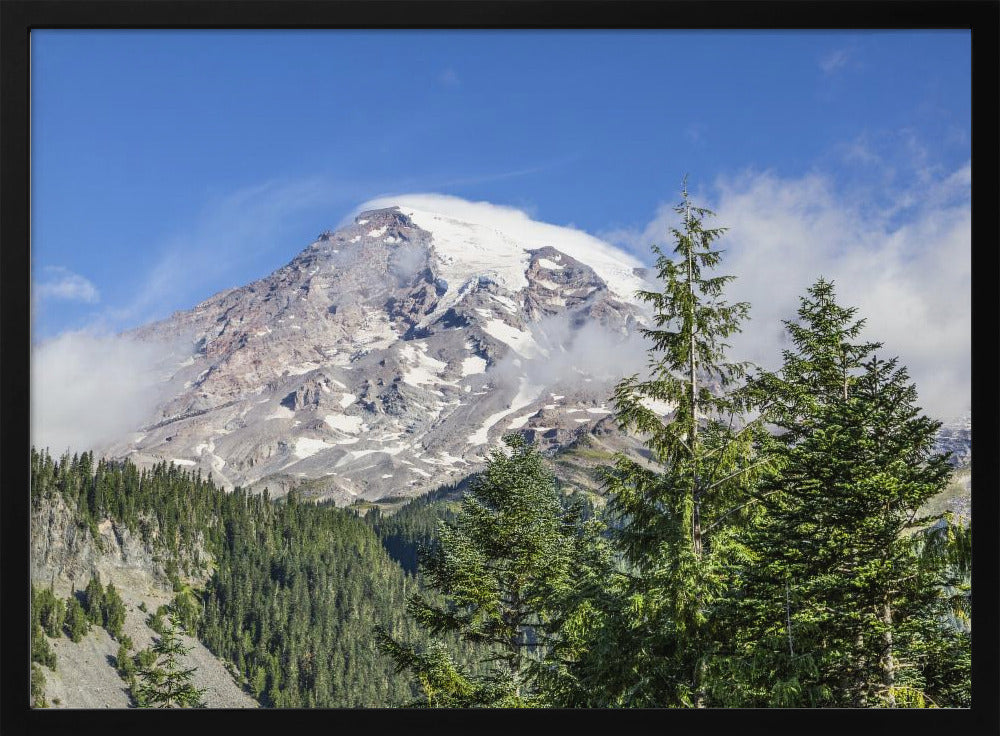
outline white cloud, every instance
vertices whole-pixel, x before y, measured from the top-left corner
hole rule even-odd
[[[783,178],[771,173],[752,172],[716,180],[713,198],[694,197],[718,213],[713,224],[730,228],[718,244],[726,251],[718,272],[737,276],[727,289],[727,299],[751,303],[751,320],[732,341],[734,357],[751,360],[770,370],[779,367],[781,350],[788,347],[782,320],[794,318],[801,294],[821,275],[834,281],[840,304],[858,307],[858,316],[867,319],[866,338],[884,342],[883,357],[899,356],[918,388],[921,404],[930,415],[947,419],[971,408],[971,165],[908,190],[885,193],[881,201],[840,192],[827,177],[815,174],[797,178]],[[610,239],[627,245],[636,252],[652,243],[666,244],[668,227],[677,223],[671,204],[663,204],[646,228],[604,234]]]
[[[97,448],[139,428],[141,422],[148,420],[156,404],[164,398],[166,373],[170,362],[179,362],[181,347],[168,344],[131,341],[125,338],[80,331],[65,333],[32,348],[31,365],[31,442],[38,448],[48,447],[54,455],[69,449],[74,452]]]
[[[68,301],[77,301],[90,304],[97,303],[100,299],[99,292],[92,282],[82,276],[62,267],[46,267],[43,271],[51,276],[49,278],[35,285],[33,289],[35,298],[40,299],[54,299]]]
[[[564,312],[527,325],[540,352],[526,357],[512,352],[487,371],[491,381],[510,386],[515,385],[521,376],[526,377],[529,385],[552,387],[578,385],[584,374],[594,383],[590,389],[611,391],[614,384],[626,376],[637,373],[643,378],[648,377],[648,351],[650,344],[638,331],[625,335],[594,322],[588,322],[579,327],[574,325],[574,315]]]

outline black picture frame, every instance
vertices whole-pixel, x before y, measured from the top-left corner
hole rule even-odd
[[[293,728],[340,732],[363,729],[417,733],[442,732],[497,733],[527,730],[549,733],[594,728],[611,733],[647,729],[707,733],[731,730],[741,733],[875,733],[922,729],[951,734],[1000,734],[1000,657],[998,614],[998,423],[999,417],[997,348],[1000,307],[998,296],[998,173],[1000,120],[998,116],[1000,4],[994,0],[915,1],[673,0],[570,0],[539,2],[528,0],[380,0],[332,2],[321,0],[4,0],[0,5],[0,91],[2,98],[0,137],[0,321],[0,471],[3,480],[0,537],[3,570],[0,620],[3,624],[0,729],[5,734],[64,734],[90,730],[106,733],[239,733],[259,729],[280,732]],[[621,711],[404,711],[400,710],[144,711],[39,711],[28,708],[28,545],[30,306],[30,144],[30,32],[42,28],[508,28],[512,29],[587,28],[759,29],[795,31],[809,29],[969,29],[972,33],[973,78],[973,455],[976,459],[973,505],[977,529],[974,545],[974,615],[979,623],[973,642],[973,706],[970,710],[912,711],[797,710]]]

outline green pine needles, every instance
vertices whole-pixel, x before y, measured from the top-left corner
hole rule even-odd
[[[948,619],[948,610],[964,613],[969,572],[969,531],[947,518],[923,516],[920,509],[946,487],[951,472],[945,457],[932,451],[939,424],[920,414],[915,387],[896,359],[878,359],[879,343],[858,341],[864,322],[853,318],[857,310],[837,306],[832,283],[819,279],[802,299],[798,321],[786,323],[794,345],[778,374],[764,374],[752,381],[766,416],[780,431],[774,453],[777,470],[760,482],[764,513],[739,534],[747,560],[732,599],[737,646],[730,663],[745,689],[737,699],[756,705],[906,706],[968,705],[968,635]]]
[[[795,319],[784,322],[791,343],[773,372],[731,359],[729,342],[748,318],[750,305],[725,299],[733,276],[717,274],[725,229],[711,226],[712,211],[693,204],[684,184],[670,250],[654,247],[659,287],[637,293],[650,309],[648,371],[622,379],[611,395],[618,427],[643,446],[617,455],[604,471],[604,506],[590,510],[559,486],[545,457],[518,434],[507,435],[458,503],[461,486],[409,504],[393,516],[360,518],[351,510],[318,507],[292,492],[279,503],[239,489],[227,494],[208,480],[164,464],[145,470],[85,453],[57,460],[32,452],[32,505],[64,504],[93,536],[105,518],[122,523],[169,561],[176,594],[171,621],[152,615],[161,635],[153,648],[130,657],[121,595],[95,578],[81,594],[60,601],[50,589],[32,590],[33,699],[44,705],[44,667],[56,667],[48,639],[64,633],[78,642],[95,623],[119,638],[118,664],[140,706],[185,707],[202,703],[176,629],[181,623],[233,666],[265,707],[408,705],[419,707],[969,707],[971,695],[971,528],[966,521],[925,513],[952,478],[948,459],[934,450],[940,423],[924,416],[907,369],[866,336],[857,308],[839,305],[833,283],[821,277],[803,293]],[[180,576],[209,575],[203,588],[188,588]]]
[[[738,384],[749,366],[727,359],[728,338],[737,332],[749,313],[748,303],[727,303],[723,289],[734,277],[709,273],[720,263],[722,252],[713,246],[725,229],[705,227],[712,211],[692,205],[685,185],[682,201],[675,207],[682,226],[671,230],[675,241],[672,258],[654,245],[662,291],[641,291],[637,295],[653,308],[653,327],[642,330],[651,343],[648,379],[631,376],[617,385],[613,396],[619,427],[642,438],[652,463],[619,454],[606,478],[613,533],[620,560],[611,594],[604,601],[604,636],[617,643],[614,649],[631,653],[633,666],[624,672],[616,661],[587,662],[583,689],[601,688],[605,695],[594,704],[621,706],[705,706],[707,665],[714,649],[712,610],[722,584],[720,563],[730,527],[738,521],[761,463],[754,440],[761,426],[744,420],[745,399]],[[671,416],[666,419],[656,406],[670,408]]]
[[[486,469],[463,499],[455,523],[440,522],[439,545],[425,551],[420,568],[430,587],[446,597],[440,604],[419,593],[410,598],[408,610],[418,623],[432,634],[455,633],[475,647],[480,672],[476,675],[457,666],[440,645],[422,651],[395,641],[384,630],[379,633],[379,647],[394,660],[398,671],[409,670],[417,677],[423,691],[422,705],[452,707],[521,707],[538,703],[540,697],[535,683],[555,635],[556,617],[548,605],[551,598],[569,583],[572,559],[571,519],[561,504],[553,476],[538,452],[519,435],[504,436],[505,448],[492,451]]]
[[[196,667],[182,667],[182,658],[190,651],[190,647],[184,646],[178,634],[180,624],[176,617],[171,616],[168,623],[151,649],[153,656],[149,664],[141,664],[136,674],[137,679],[136,684],[131,690],[138,707],[177,708],[204,707],[203,696],[204,690],[197,688],[191,683]]]

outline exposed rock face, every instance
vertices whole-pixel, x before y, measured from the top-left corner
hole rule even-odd
[[[31,578],[36,584],[51,585],[70,591],[83,589],[92,577],[99,576],[104,583],[113,582],[118,588],[142,591],[169,590],[169,583],[164,569],[151,549],[121,524],[108,519],[98,525],[101,540],[96,542],[88,528],[80,526],[73,521],[72,513],[60,496],[31,512],[31,548],[30,552]]]
[[[944,424],[939,431],[935,450],[939,452],[951,452],[950,460],[953,466],[961,468],[968,467],[971,463],[971,413],[967,413],[962,416]]]
[[[115,663],[119,644],[102,628],[94,627],[76,644],[65,637],[48,640],[56,656],[56,670],[42,669],[46,679],[45,695],[50,707],[65,708],[130,708],[127,685],[116,672]],[[180,634],[181,641],[190,651],[180,659],[183,668],[195,668],[191,684],[204,691],[203,700],[209,708],[256,708],[259,704],[235,682],[227,667],[196,639],[186,634]],[[161,605],[169,603],[170,597],[165,593],[154,591],[139,595],[127,588],[119,590],[126,607],[123,633],[131,638],[137,651],[152,646],[157,635],[145,623],[146,615],[138,607],[141,601],[148,610],[155,610]]]
[[[123,633],[131,637],[137,650],[152,646],[155,633],[145,625],[146,614],[138,608],[141,603],[150,612],[172,600],[173,593],[163,565],[151,546],[123,525],[108,519],[98,525],[99,540],[94,540],[89,528],[77,525],[70,510],[60,496],[56,496],[31,511],[31,533],[30,576],[34,585],[52,588],[56,595],[63,598],[84,589],[92,577],[99,577],[103,584],[113,583],[125,603],[126,615]],[[57,657],[55,671],[44,668],[46,699],[52,707],[75,708],[129,708],[127,688],[114,667],[119,644],[103,629],[95,627],[78,643],[63,637],[48,640]],[[197,667],[192,680],[194,686],[205,690],[204,701],[211,708],[257,707],[257,702],[235,682],[225,665],[202,644],[189,635],[182,635],[182,642],[191,650],[183,657],[183,667]]]
[[[565,446],[611,413],[608,399],[613,381],[646,365],[635,329],[645,318],[633,295],[651,275],[629,256],[579,232],[528,221],[517,223],[460,219],[404,206],[363,212],[348,227],[324,233],[284,267],[257,282],[216,295],[192,309],[133,332],[140,339],[186,340],[191,354],[164,367],[166,400],[137,432],[105,450],[143,464],[166,459],[208,473],[227,486],[267,487],[276,496],[307,480],[310,493],[346,504],[355,498],[416,495],[475,471],[505,431],[523,431],[549,451]],[[941,446],[954,451],[956,464],[968,463],[968,428],[943,430]]]
[[[608,398],[613,380],[636,369],[635,326],[644,318],[632,295],[644,285],[635,259],[581,233],[544,225],[540,235],[403,208],[364,211],[345,229],[324,233],[286,266],[260,281],[216,295],[194,308],[133,332],[139,339],[187,339],[192,350],[182,363],[165,366],[170,397],[138,432],[106,450],[109,455],[131,457],[140,464],[168,460],[202,470],[227,486],[266,487],[275,496],[306,480],[312,492],[346,504],[353,499],[418,494],[475,471],[505,431],[522,430],[551,450],[563,445],[610,413]]]

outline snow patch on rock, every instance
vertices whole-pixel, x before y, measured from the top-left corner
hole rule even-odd
[[[517,353],[525,357],[532,357],[541,353],[531,332],[521,330],[498,319],[491,319],[486,322],[482,329],[489,335],[511,347]]]
[[[531,386],[522,378],[517,395],[513,399],[509,408],[490,415],[479,429],[468,438],[468,444],[485,444],[488,440],[488,433],[491,428],[504,418],[528,405],[537,398],[540,388],[535,386]]]
[[[487,360],[477,355],[463,359],[461,367],[461,373],[463,377],[471,375],[485,373],[487,366]],[[466,391],[471,390],[471,387],[467,386]]]
[[[295,442],[293,453],[296,457],[303,458],[311,456],[321,451],[334,447],[334,445],[318,439],[303,437],[298,437]]]
[[[355,434],[361,431],[363,424],[362,417],[342,414],[341,414],[339,415],[328,415],[324,417],[324,422],[332,428],[348,434]]]

